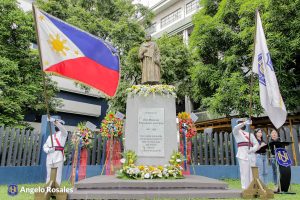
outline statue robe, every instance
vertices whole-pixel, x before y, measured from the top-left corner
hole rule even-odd
[[[160,81],[161,74],[160,73],[160,54],[159,49],[156,43],[151,41],[142,44],[139,50],[139,59],[141,60],[142,76],[142,84],[147,83],[159,83]]]

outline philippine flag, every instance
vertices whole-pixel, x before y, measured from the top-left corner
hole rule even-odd
[[[106,95],[112,97],[115,95],[119,81],[119,58],[115,49],[110,45],[92,35],[66,23],[34,7],[33,6],[36,23],[41,57],[43,69],[45,72],[49,72],[57,74],[61,76],[73,79],[95,88]]]

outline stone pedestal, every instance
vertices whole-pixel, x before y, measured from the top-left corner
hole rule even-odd
[[[232,198],[236,199],[241,197],[241,190],[229,190],[227,183],[214,179],[201,176],[188,176],[184,179],[166,180],[153,179],[151,180],[147,179],[141,180],[129,180],[119,179],[114,176],[95,176],[75,183],[74,191],[68,195],[68,199],[76,200],[89,199],[161,199],[197,199],[201,198],[208,199]]]
[[[175,97],[170,96],[154,95],[147,96],[147,97],[136,95],[127,98],[126,116],[125,133],[125,150],[132,150],[136,152],[138,156],[136,164],[139,165],[162,165],[167,164],[173,151],[178,151],[177,143],[176,126],[176,114]]]

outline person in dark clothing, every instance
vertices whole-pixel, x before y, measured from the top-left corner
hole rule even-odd
[[[266,149],[261,147],[267,146],[265,141],[263,141],[263,134],[261,129],[256,129],[254,133],[255,136],[259,144],[259,149],[260,150],[256,151],[256,166],[258,167],[259,175],[260,180],[265,184],[267,183],[267,162],[268,162],[267,158]]]

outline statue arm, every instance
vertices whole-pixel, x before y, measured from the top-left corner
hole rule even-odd
[[[140,60],[144,58],[145,49],[141,46],[139,50],[138,57]]]
[[[156,63],[159,67],[160,65],[160,51],[156,43],[155,42],[155,47],[154,51],[155,49],[154,59],[155,65]]]

